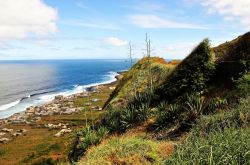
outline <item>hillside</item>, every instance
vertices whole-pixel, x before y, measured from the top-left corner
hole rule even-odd
[[[72,162],[80,160],[79,164],[89,164],[85,162],[91,162],[91,164],[153,164],[248,164],[250,156],[250,136],[249,132],[250,114],[250,86],[249,47],[243,48],[244,43],[249,43],[249,32],[239,38],[221,45],[215,48],[211,48],[208,38],[203,41],[191,52],[189,56],[176,66],[171,66],[159,58],[144,58],[134,65],[124,76],[106,103],[107,112],[103,117],[100,122],[86,128],[77,136],[77,140],[72,147],[69,157]],[[236,65],[228,65],[228,62],[232,63]]]
[[[235,61],[246,60],[250,60],[250,32],[247,33],[229,42],[227,42],[218,46],[214,48],[213,49],[215,54],[215,58],[216,62],[229,61]]]
[[[156,57],[148,58],[145,57],[137,62],[135,65],[133,65],[131,69],[123,75],[123,78],[116,87],[116,88],[112,93],[104,106],[104,108],[111,107],[122,107],[126,106],[127,102],[132,99],[132,97],[136,94],[138,94],[144,92],[149,89],[151,84],[153,85],[153,88],[160,84],[166,77],[178,62],[172,63],[171,62],[167,63],[163,58]]]

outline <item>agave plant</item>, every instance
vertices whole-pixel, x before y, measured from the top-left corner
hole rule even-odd
[[[144,104],[150,104],[152,99],[152,93],[150,91],[146,91],[146,92],[136,94],[134,98],[129,102],[128,107],[130,106],[134,106],[133,107],[138,109],[139,108]]]
[[[90,126],[86,126],[82,131],[81,134],[82,132],[82,136],[86,136],[86,135],[90,134],[91,130],[91,127]]]
[[[133,124],[137,122],[137,114],[135,109],[133,108],[126,108],[128,109],[124,109],[121,114],[121,124],[123,129],[125,130],[130,127],[134,125]]]
[[[197,95],[192,95],[187,97],[187,101],[185,103],[186,106],[183,107],[189,112],[189,115],[190,119],[195,119],[200,115],[201,115],[206,107],[206,105],[204,99]]]
[[[228,104],[227,100],[226,99],[222,99],[218,97],[211,99],[207,104],[206,110],[204,112],[205,114],[214,113],[217,109],[221,108],[221,109],[225,108]]]
[[[121,128],[119,127],[121,123],[120,124],[121,110],[110,110],[105,116],[105,117],[102,123],[103,126],[106,126],[107,129],[112,132],[116,131],[120,131]]]
[[[104,138],[109,132],[109,130],[105,127],[102,126],[98,128],[97,131],[97,136],[101,137],[99,138]]]
[[[161,104],[158,109],[159,110],[157,114],[157,118],[155,123],[154,125],[159,129],[165,127],[171,126],[174,122],[175,124],[177,120],[179,116],[179,115],[181,112],[181,106],[180,108],[177,104],[173,104],[169,105],[165,103],[161,103]]]
[[[142,104],[142,106],[138,109],[137,110],[137,114],[138,122],[146,121],[150,115],[150,109],[149,104],[145,103],[147,104]]]

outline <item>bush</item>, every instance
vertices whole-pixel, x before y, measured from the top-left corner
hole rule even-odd
[[[121,121],[121,126],[124,131],[129,128],[136,124],[140,123],[147,120],[150,115],[150,108],[148,104],[146,103],[144,104],[139,105],[141,106],[134,106],[130,105],[130,106],[123,110],[122,110],[120,119]]]
[[[174,104],[168,104],[164,102],[158,106],[158,111],[156,114],[156,120],[154,124],[155,125],[157,129],[168,128],[172,127],[173,126],[178,126],[182,129],[187,128],[191,128],[195,122],[196,123],[200,118],[204,118],[203,115],[206,114],[206,115],[215,113],[218,108],[225,108],[227,104],[227,101],[223,99],[218,98],[210,99],[209,101],[205,101],[204,98],[199,95],[184,95],[179,101]]]
[[[110,132],[114,132],[116,131],[120,132],[122,131],[121,124],[121,114],[122,110],[118,109],[114,110],[115,109],[110,109],[104,116],[102,120],[101,121],[101,125],[105,126]]]
[[[182,63],[178,65],[174,71],[169,75],[160,87],[156,89],[156,94],[159,96],[155,98],[155,101],[162,101],[162,99],[169,101],[175,100],[176,99],[186,94],[191,94],[195,92],[200,92],[206,89],[206,84],[210,79],[213,75],[215,70],[215,66],[213,62],[212,61],[212,52],[210,48],[209,40],[205,39],[204,41],[200,43],[186,59],[184,59]]]
[[[132,127],[135,122],[136,124],[137,117],[136,110],[133,108],[128,109],[122,110],[121,115],[121,124],[122,130],[126,130],[127,128]]]
[[[197,95],[192,95],[187,97],[187,101],[185,103],[184,107],[188,113],[190,118],[192,119],[190,120],[195,120],[199,116],[201,115],[206,107],[206,105],[204,99]]]
[[[169,105],[165,103],[161,103],[159,107],[158,106],[158,111],[156,115],[156,120],[154,124],[158,130],[165,127],[168,128],[177,123],[178,121],[179,123],[179,117],[183,110],[181,107],[176,104],[173,104]]]
[[[248,74],[246,74],[242,76],[242,77],[235,81],[236,87],[238,91],[239,91],[241,95],[248,96],[250,95],[250,73]]]
[[[203,113],[203,114],[207,114],[205,115],[209,114],[214,113],[219,109],[226,109],[228,105],[228,103],[226,99],[222,99],[218,97],[214,98],[213,98],[208,101],[207,106]]]
[[[89,126],[85,127],[82,132],[79,132],[77,137],[72,145],[71,150],[68,156],[71,163],[78,161],[81,156],[86,152],[89,147],[99,144],[103,138],[105,138],[108,133],[108,129],[104,127],[100,127],[95,130]]]

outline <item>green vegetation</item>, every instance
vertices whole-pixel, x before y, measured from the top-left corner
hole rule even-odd
[[[138,94],[133,98],[133,102],[128,104],[126,108],[114,109],[109,110],[109,111],[105,116],[101,122],[104,125],[112,132],[123,132],[127,129],[132,127],[141,122],[146,121],[151,114],[152,112],[149,106],[150,94],[146,93],[140,93],[142,94]]]
[[[101,145],[93,148],[89,150],[84,158],[81,162],[83,162],[79,164],[149,164],[147,165],[154,164],[161,164],[163,159],[162,155],[168,156],[170,151],[171,154],[172,146],[168,143],[162,143],[151,140],[144,139],[140,137],[113,137],[108,140],[104,141]]]
[[[213,60],[212,55],[212,51],[210,47],[209,41],[210,40],[206,39],[204,41],[200,43],[186,59],[184,59],[182,63],[176,67],[174,71],[170,74],[155,92],[157,96],[156,100],[157,102],[162,100],[163,99],[166,101],[171,101],[180,97],[188,93],[189,94],[196,92],[201,92],[205,89],[207,85],[206,84],[210,79],[215,71],[215,67],[213,62],[211,61]]]
[[[235,81],[236,87],[238,91],[239,91],[241,95],[248,96],[250,95],[250,74],[246,74],[242,76],[242,77]]]
[[[126,72],[123,78],[118,84],[115,89],[112,93],[104,106],[105,108],[107,107],[111,108],[122,107],[126,107],[127,104],[129,100],[133,99],[133,96],[143,93],[148,90],[151,84],[149,77],[151,77],[153,86],[154,87],[158,86],[161,82],[165,80],[167,76],[171,71],[174,67],[174,65],[166,63],[164,59],[156,57],[145,57],[137,62],[128,72]],[[149,76],[149,72],[151,76]]]
[[[248,48],[243,49],[244,45],[250,43],[250,33],[230,42],[222,45],[216,48],[211,48],[208,39],[204,40],[193,50],[189,56],[176,66],[168,64],[159,58],[146,57],[136,63],[124,76],[104,106],[108,111],[99,122],[88,128],[88,134],[84,134],[82,139],[79,138],[75,146],[79,146],[84,145],[84,149],[75,154],[74,160],[79,160],[82,155],[83,157],[80,164],[159,164],[250,164],[250,131],[249,127],[250,117],[250,101],[249,52]],[[161,154],[157,148],[170,139],[177,141],[177,148],[171,141],[172,149],[168,150],[168,154]],[[97,138],[97,132],[100,127],[104,127],[109,134]],[[124,137],[130,131],[137,128],[144,131],[144,138],[138,136],[136,131]],[[241,49],[239,57],[235,54]],[[225,61],[230,59],[236,61]]]
[[[227,42],[218,46],[214,48],[213,47],[213,51],[215,52],[216,61],[218,62],[225,61],[231,61],[250,60],[250,32],[247,33],[229,42]]]
[[[182,145],[178,146],[172,157],[167,159],[165,163],[168,164],[250,164],[250,131],[249,127],[250,117],[250,96],[248,98],[241,101],[240,105],[236,108],[232,109],[227,112],[220,113],[208,116],[204,116],[199,120]]]
[[[183,142],[183,145],[179,145],[173,156],[165,161],[165,164],[216,164],[220,165],[229,164],[250,164],[250,134],[249,128],[248,130],[234,129],[227,129],[222,132],[215,132],[211,133],[205,138],[198,138],[192,134],[188,136],[186,141]]]
[[[72,146],[71,152],[69,154],[69,158],[72,163],[78,161],[79,157],[82,156],[83,152],[84,154],[90,146],[99,144],[102,140],[108,133],[108,129],[104,127],[100,127],[97,129],[96,130],[91,128],[92,127],[87,126],[80,132],[78,132],[77,138]]]

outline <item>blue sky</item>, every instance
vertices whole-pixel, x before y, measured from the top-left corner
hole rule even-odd
[[[170,0],[43,0],[5,0],[0,3],[0,60],[44,59],[119,59],[128,57],[128,42],[131,41],[133,46],[133,57],[138,58],[143,57],[145,33],[147,32],[152,42],[153,55],[171,59],[181,59],[187,56],[195,45],[208,36],[213,46],[232,39],[250,30],[250,1],[244,0],[178,0],[174,1]]]

